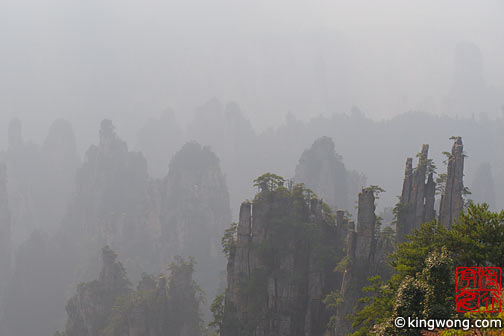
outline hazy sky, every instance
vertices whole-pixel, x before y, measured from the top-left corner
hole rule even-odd
[[[323,113],[346,112],[355,104],[368,116],[378,119],[414,109],[421,109],[437,113],[445,111],[446,98],[453,89],[455,47],[462,41],[480,48],[483,84],[491,97],[504,97],[504,1],[476,1],[322,1],[310,0],[258,1],[216,0],[212,1],[170,0],[0,0],[0,123],[0,145],[4,145],[6,122],[15,115],[23,121],[26,136],[38,140],[46,134],[48,126],[55,118],[62,117],[73,123],[81,142],[96,134],[99,120],[105,117],[112,118],[126,138],[133,139],[140,125],[147,117],[156,116],[169,105],[183,124],[190,121],[194,108],[213,97],[226,101],[235,100],[258,129],[281,123],[289,110],[301,120]],[[489,109],[497,114],[497,101]]]

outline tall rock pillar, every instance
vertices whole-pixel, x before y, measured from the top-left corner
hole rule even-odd
[[[399,203],[397,206],[397,242],[401,243],[405,241],[407,235],[422,224],[435,218],[434,202],[436,185],[433,178],[433,174],[428,156],[429,145],[424,144],[421,151],[418,155],[418,165],[414,169],[412,165],[413,158],[407,158],[406,165],[405,174],[402,191]],[[427,182],[426,182],[426,175],[428,175]]]
[[[463,180],[464,158],[462,138],[460,137],[455,137],[451,153],[448,159],[446,181],[446,183],[443,194],[441,198],[439,220],[444,226],[449,227],[453,224],[463,210],[464,202],[463,197],[464,189]]]
[[[355,233],[352,222],[348,223],[347,246],[347,256],[349,262],[344,274],[340,294],[343,300],[342,304],[339,307],[336,315],[336,327],[334,331],[334,336],[344,336],[350,334],[352,330],[351,322],[346,317],[352,313],[362,295],[361,289],[365,285],[368,278],[374,262],[376,243],[376,237],[375,230],[376,226],[375,203],[375,197],[373,188],[365,188],[359,195],[358,204],[357,229]]]

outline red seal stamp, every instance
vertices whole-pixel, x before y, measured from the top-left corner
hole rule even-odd
[[[461,313],[478,311],[487,312],[501,312],[501,267],[456,267],[456,302],[457,312]]]

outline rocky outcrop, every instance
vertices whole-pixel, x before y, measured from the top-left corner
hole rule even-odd
[[[121,336],[125,335],[134,336],[163,336],[167,335],[182,336],[201,336],[201,321],[199,315],[199,306],[200,300],[197,290],[197,284],[192,280],[193,268],[193,263],[180,260],[170,266],[170,274],[168,284],[165,275],[160,275],[156,281],[153,276],[144,275],[138,285],[136,292],[122,301],[112,313],[108,319],[108,324],[103,332],[102,336]]]
[[[67,308],[68,319],[65,336],[163,336],[167,335],[180,336],[201,336],[201,321],[199,315],[199,305],[201,300],[196,283],[192,279],[194,268],[194,262],[178,258],[169,267],[170,274],[168,279],[162,274],[156,279],[151,275],[143,274],[135,292],[131,291],[122,264],[116,260],[117,255],[106,246],[103,250],[103,268],[98,280],[79,285],[75,296],[68,301]]]
[[[272,335],[324,335],[329,317],[321,300],[338,285],[333,272],[335,256],[341,258],[343,246],[339,245],[337,234],[338,229],[333,221],[329,207],[316,198],[300,185],[295,186],[290,190],[283,187],[283,180],[277,176],[265,174],[256,185],[262,189],[252,202],[246,201],[241,205],[239,220],[236,230],[236,238],[232,241],[228,263],[228,284],[225,296],[225,307],[222,331],[223,336],[255,335],[259,336]],[[346,222],[340,217],[340,223]]]
[[[99,266],[95,262],[100,246],[109,245],[120,254],[132,280],[140,279],[142,272],[156,273],[164,269],[175,255],[196,256],[199,266],[194,276],[209,297],[213,297],[220,278],[219,272],[225,269],[225,259],[220,248],[220,242],[225,226],[231,222],[227,189],[216,155],[209,149],[194,143],[184,146],[174,158],[167,177],[161,181],[148,178],[146,163],[141,154],[129,150],[125,142],[117,135],[111,122],[106,120],[101,125],[99,142],[88,150],[84,162],[78,171],[76,182],[76,194],[71,198],[70,206],[59,231],[52,236],[40,231],[19,248],[8,286],[8,292],[2,305],[6,307],[4,317],[0,323],[7,328],[9,336],[21,336],[54,333],[55,321],[61,320],[64,310],[67,289],[99,272]]]
[[[195,256],[201,265],[201,273],[210,274],[215,271],[215,276],[209,276],[217,281],[218,261],[224,269],[225,262],[220,250],[220,239],[226,226],[231,222],[228,192],[224,177],[220,169],[219,160],[211,150],[196,143],[187,143],[172,157],[166,177],[162,180],[150,179],[147,172],[147,164],[141,153],[130,151],[125,142],[118,137],[111,122],[105,119],[101,124],[99,145],[89,147],[85,160],[77,175],[77,192],[66,220],[67,225],[75,232],[103,244],[109,244],[117,248],[127,261],[126,265],[135,278],[145,271],[150,272],[158,270],[176,255]]]
[[[41,177],[39,173],[43,173],[39,149],[35,144],[29,142],[25,142],[22,132],[22,124],[17,118],[10,121],[8,129],[8,146],[4,156],[4,161],[9,172],[8,191],[12,222],[12,237],[13,241],[16,245],[27,239],[32,231],[38,226],[36,214],[34,212],[34,188],[36,192]]]
[[[233,212],[238,211],[241,201],[251,193],[250,182],[264,168],[263,164],[269,160],[265,151],[260,151],[259,137],[255,133],[251,123],[245,116],[238,104],[233,102],[223,103],[216,99],[212,99],[196,109],[194,115],[194,119],[187,125],[186,140],[200,143],[210,147],[220,160],[222,169],[226,174]],[[239,213],[233,213],[233,217],[237,217]],[[265,139],[265,145],[270,140]]]
[[[449,227],[455,222],[463,210],[464,205],[464,201],[463,197],[466,191],[463,184],[464,168],[464,159],[465,155],[463,151],[462,137],[454,137],[454,143],[451,152],[448,157],[446,178],[446,182],[444,188],[441,198],[439,214],[439,220],[444,226]]]
[[[10,173],[8,182],[9,202],[11,210],[13,242],[17,246],[26,240],[34,230],[40,230],[53,232],[57,230],[66,211],[69,197],[75,190],[75,174],[79,161],[77,153],[75,138],[72,127],[67,121],[57,120],[51,126],[43,145],[39,146],[23,139],[22,124],[18,119],[13,119],[9,126],[9,137],[8,148],[3,155],[3,159]]]
[[[147,163],[140,153],[129,151],[126,143],[116,135],[113,124],[110,120],[103,120],[99,132],[99,144],[91,146],[86,153],[84,162],[77,172],[77,186],[76,194],[66,220],[67,225],[72,225],[76,231],[89,237],[95,237],[109,243],[114,243],[119,240],[122,235],[126,234],[125,230],[132,229],[144,203],[146,187],[148,182]]]
[[[375,190],[370,187],[362,190],[359,195],[358,204],[357,228],[355,230],[353,222],[350,222],[347,237],[347,257],[348,263],[344,273],[340,291],[340,295],[343,301],[339,306],[336,315],[334,334],[336,336],[344,336],[350,334],[352,330],[351,321],[347,319],[347,316],[355,311],[359,299],[363,294],[361,290],[366,284],[368,279],[373,273],[375,266],[375,256],[377,243],[375,205]]]
[[[221,335],[328,335],[347,335],[352,331],[351,322],[345,317],[353,312],[363,294],[360,289],[367,284],[367,279],[383,266],[375,257],[391,250],[377,230],[377,218],[375,214],[375,196],[381,189],[375,186],[363,189],[359,195],[357,219],[357,226],[347,218],[344,210],[338,210],[334,216],[328,206],[300,184],[286,189],[283,185],[283,179],[275,175],[265,174],[255,181],[260,190],[252,202],[246,201],[242,203],[234,239],[230,242],[225,240],[224,244],[229,252],[228,267],[228,285],[225,295],[224,316]],[[322,301],[336,291],[343,300],[334,317],[336,328],[327,331],[329,313]],[[333,270],[345,268],[344,274]],[[378,247],[388,251],[377,251]]]
[[[126,277],[126,273],[121,263],[117,261],[117,256],[109,247],[104,247],[102,253],[103,266],[98,280],[86,283],[83,283],[78,286],[76,295],[70,299],[66,307],[68,318],[66,326],[66,335],[71,336],[99,336],[107,324],[107,320],[117,299],[129,293],[129,282]]]
[[[396,208],[397,222],[396,226],[397,234],[397,242],[401,243],[405,241],[407,235],[412,233],[413,229],[418,228],[422,223],[430,221],[435,218],[435,212],[434,208],[436,185],[433,178],[434,173],[432,164],[428,157],[429,146],[424,144],[420,153],[417,155],[418,161],[417,167],[413,169],[412,164],[413,158],[407,158],[402,191],[399,202]]]
[[[311,147],[303,152],[295,171],[294,181],[297,183],[303,183],[321,197],[335,210],[340,209],[345,209],[351,212],[353,211],[353,203],[357,196],[360,189],[365,186],[365,177],[355,172],[351,172],[347,171],[342,161],[342,157],[335,152],[335,146],[333,140],[328,137],[321,137],[314,142]]]
[[[209,148],[193,142],[184,145],[172,158],[168,174],[162,183],[163,196],[161,214],[161,230],[162,254],[171,259],[174,255],[194,256],[198,263],[198,268],[195,274],[195,278],[209,296],[214,297],[219,281],[220,271],[225,269],[225,257],[221,251],[221,239],[225,228],[232,222],[229,201],[229,195],[225,178],[221,170],[219,159]],[[170,260],[162,260],[165,265]]]
[[[163,238],[168,240],[178,254],[187,254],[188,250],[198,257],[211,256],[216,257],[220,250],[220,240],[225,228],[231,221],[231,217],[229,205],[229,196],[224,176],[220,170],[219,159],[209,148],[194,142],[190,142],[184,145],[174,156],[170,163],[170,169],[164,181],[165,196],[163,214],[164,221],[162,231]],[[197,252],[203,245],[208,245],[205,251]]]
[[[406,236],[421,224],[432,220],[436,218],[435,208],[435,195],[437,189],[442,191],[439,212],[439,221],[447,227],[451,226],[458,217],[462,211],[464,206],[464,197],[467,192],[463,184],[464,157],[462,140],[461,137],[454,137],[454,142],[451,153],[447,153],[447,170],[446,174],[441,174],[436,184],[433,177],[435,171],[435,167],[430,159],[428,159],[428,145],[423,145],[422,150],[418,155],[418,166],[413,170],[412,163],[412,157],[407,159],[402,191],[399,202],[396,207],[396,234],[397,242],[401,243],[406,240]]]
[[[125,255],[129,263],[154,267],[150,262],[153,254],[152,243],[138,246],[150,231],[145,229],[147,206],[145,192],[148,182],[146,171],[142,169],[142,161],[137,153],[129,153],[124,143],[116,135],[110,122],[104,121],[101,128],[99,145],[91,147],[76,179],[77,191],[70,199],[70,208],[60,204],[59,207],[67,209],[65,217],[54,234],[41,229],[30,235],[30,238],[17,249],[14,265],[8,286],[8,291],[4,299],[5,317],[0,323],[7,326],[9,335],[19,336],[55,333],[55,321],[60,321],[64,314],[64,307],[67,299],[66,294],[69,288],[99,272],[99,266],[95,261],[100,247],[108,243],[119,251],[129,251]],[[62,142],[69,141],[70,130],[67,124],[59,122],[54,125],[41,151],[48,162],[70,161],[73,144]],[[40,173],[39,180],[35,185],[46,185],[41,190],[46,190],[45,198],[62,199],[62,194],[50,185],[56,182],[56,175],[60,174],[59,181],[68,179],[70,175],[65,175],[69,167],[62,164],[59,168],[55,167],[51,174]],[[49,200],[38,204],[56,205]],[[20,144],[18,137],[14,137],[13,144]],[[137,271],[137,279],[142,271]]]
[[[75,179],[77,170],[80,164],[74,132],[70,122],[60,119],[54,122],[50,127],[48,134],[41,148],[42,169],[46,173],[39,180],[40,185],[35,202],[40,229],[50,232],[58,230],[62,220],[66,213],[69,205],[69,200],[75,191]]]

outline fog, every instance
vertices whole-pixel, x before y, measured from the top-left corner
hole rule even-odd
[[[228,295],[233,290],[233,254],[220,237],[239,241],[240,229],[230,223],[243,220],[240,210],[251,200],[253,212],[266,189],[275,185],[295,199],[297,191],[316,194],[332,211],[345,210],[345,223],[358,220],[360,194],[384,188],[376,202],[376,228],[396,229],[398,218],[392,209],[400,206],[408,177],[406,159],[411,156],[415,166],[428,163],[438,181],[435,208],[439,215],[454,152],[463,144],[460,187],[468,187],[472,194],[463,194],[463,204],[487,202],[492,210],[504,209],[504,136],[504,4],[501,0],[348,1],[116,0],[0,0],[0,336],[52,336],[59,329],[66,336],[125,335],[115,323],[131,317],[113,304],[134,296],[148,301],[155,288],[166,295],[164,306],[155,311],[192,311],[181,318],[169,316],[170,328],[149,335],[204,336],[217,331],[193,326],[210,322],[210,304],[219,293]],[[335,254],[340,260],[348,247],[339,225]],[[266,176],[270,185],[255,179],[268,171],[286,178]],[[430,144],[428,159],[419,154],[423,144]],[[186,318],[195,329],[184,335],[187,325],[178,325]],[[135,324],[133,336],[148,335]],[[339,289],[342,278],[326,280]],[[206,295],[206,302],[199,301],[199,286]],[[299,182],[312,190],[295,188]],[[259,221],[269,217],[259,212]]]
[[[289,111],[302,120],[322,114],[346,112],[355,104],[368,116],[376,120],[415,110],[469,117],[484,112],[491,117],[500,116],[499,103],[504,91],[504,69],[499,65],[504,56],[504,45],[502,41],[504,4],[500,1],[379,1],[248,1],[239,2],[222,0],[214,1],[19,1],[3,0],[0,5],[0,39],[2,47],[0,58],[0,109],[3,124],[15,115],[24,121],[27,133],[36,140],[42,139],[52,120],[63,117],[73,123],[79,139],[79,148],[83,151],[91,141],[95,125],[105,117],[112,118],[123,131],[127,140],[134,140],[137,124],[171,106],[182,125],[190,122],[194,109],[213,97],[239,103],[247,117],[258,130],[279,125]],[[475,111],[455,111],[449,102],[450,95],[457,94],[458,71],[477,72],[478,99],[486,101]],[[478,54],[461,66],[457,64],[457,47],[459,43],[472,44]]]

